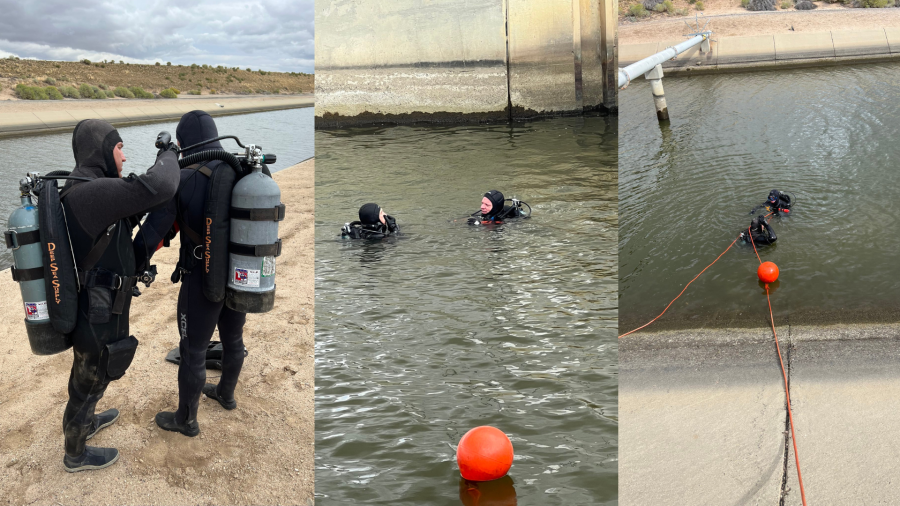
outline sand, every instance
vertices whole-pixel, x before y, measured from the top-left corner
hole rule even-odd
[[[689,16],[666,15],[655,13],[649,18],[634,22],[620,15],[618,33],[619,44],[633,44],[676,39],[690,32],[684,21],[694,22],[694,15],[698,13],[701,28],[709,21],[707,29],[714,31],[713,38],[758,35],[768,35],[782,33],[868,30],[889,27],[900,27],[900,9],[870,9],[848,8],[838,4],[829,4],[825,2],[814,2],[820,7],[812,11],[781,10],[769,12],[751,12],[741,7],[739,0],[704,0],[705,8],[702,13],[698,12],[684,0],[674,0],[675,8],[688,8]],[[620,14],[628,13],[628,6],[637,2],[620,2]]]
[[[200,436],[192,438],[158,429],[153,420],[156,412],[177,408],[177,366],[163,361],[167,352],[178,345],[175,311],[178,287],[168,280],[177,259],[177,240],[154,256],[160,275],[155,283],[132,302],[131,331],[141,341],[134,362],[123,379],[112,383],[97,407],[98,412],[114,407],[122,412],[119,420],[89,441],[90,445],[117,447],[120,452],[120,460],[108,469],[67,474],[63,467],[62,417],[67,398],[66,386],[72,361],[71,350],[46,358],[31,354],[24,329],[20,291],[6,270],[0,274],[0,308],[9,325],[0,329],[0,504],[309,504],[313,502],[314,472],[313,213],[314,159],[275,173],[288,213],[279,228],[284,250],[278,261],[276,305],[268,314],[248,315],[243,337],[249,352],[236,390],[237,410],[229,411],[202,395],[199,412]],[[208,381],[218,382],[219,371],[209,370]]]
[[[11,99],[6,101],[0,91],[0,114],[7,113],[21,113],[68,110],[93,109],[91,110],[130,107],[177,105],[181,107],[189,107],[201,109],[212,107],[217,103],[224,105],[226,109],[235,105],[249,102],[258,103],[271,102],[275,103],[287,100],[294,101],[300,98],[306,98],[311,106],[314,102],[314,94],[292,95],[219,95],[197,96],[183,96],[176,99],[124,99],[120,98],[99,100],[85,99],[72,99],[40,101]]]

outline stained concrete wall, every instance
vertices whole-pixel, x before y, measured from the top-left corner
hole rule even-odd
[[[602,105],[600,13],[601,0],[397,0],[387,3],[370,0],[324,0],[316,2],[316,122],[319,127],[378,122],[504,120],[509,118],[580,112]]]

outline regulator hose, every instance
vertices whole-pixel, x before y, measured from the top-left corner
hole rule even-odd
[[[184,157],[179,160],[179,167],[184,168],[193,164],[205,161],[216,160],[222,161],[230,165],[238,176],[242,175],[244,171],[241,166],[239,159],[233,154],[224,150],[206,150]]]

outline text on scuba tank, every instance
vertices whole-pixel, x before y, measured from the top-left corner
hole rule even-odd
[[[55,261],[55,254],[54,252],[56,248],[55,243],[49,241],[47,244],[50,260],[50,268],[52,276],[52,284],[54,291],[54,297],[55,303],[60,304],[60,282],[58,276],[58,267]]]
[[[204,255],[205,259],[205,272],[209,273],[210,256],[211,242],[211,226],[212,222],[211,218],[206,218],[205,251]]]

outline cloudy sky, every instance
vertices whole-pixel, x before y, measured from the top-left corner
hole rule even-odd
[[[14,55],[23,58],[74,61],[86,58],[93,61],[110,60],[140,63],[206,64],[289,72],[314,72],[314,0],[231,0],[209,1],[167,0],[145,1],[123,0],[0,0],[0,57]]]

